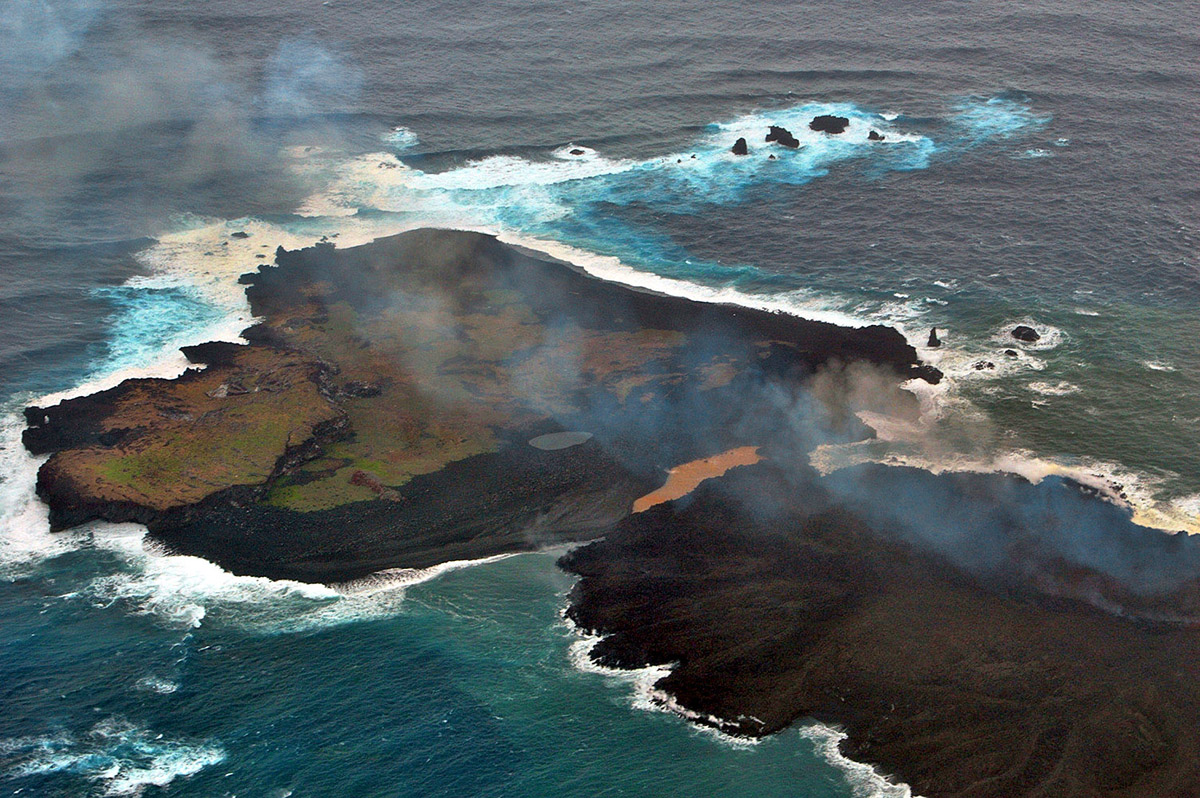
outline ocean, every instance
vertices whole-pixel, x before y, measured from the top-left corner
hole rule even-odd
[[[20,448],[21,407],[114,384],[127,375],[179,373],[179,345],[235,336],[251,319],[235,278],[285,248],[327,239],[342,246],[424,225],[476,229],[557,256],[608,280],[845,323],[896,325],[949,379],[922,394],[923,423],[880,428],[880,442],[819,452],[821,468],[867,459],[927,467],[1069,475],[1105,489],[1147,526],[1200,531],[1200,281],[1196,259],[1200,36],[1184,3],[695,3],[392,3],[358,0],[281,4],[249,1],[7,0],[0,18],[0,534],[0,789],[11,795],[346,796],[908,796],[908,788],[836,754],[837,732],[809,723],[754,745],[702,731],[652,702],[653,673],[614,674],[586,664],[587,641],[561,619],[571,581],[549,551],[332,588],[243,577],[147,545],[139,528],[103,524],[52,536],[32,488],[37,461]],[[826,112],[852,120],[839,138],[807,131],[807,120]],[[792,152],[761,141],[768,124],[787,126],[806,146]],[[1008,333],[1018,323],[1037,329],[1037,343],[1016,342]],[[745,158],[728,152],[740,135],[750,142]],[[935,325],[943,346],[924,346]]]

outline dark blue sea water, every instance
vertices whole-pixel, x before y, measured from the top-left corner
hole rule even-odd
[[[177,345],[236,332],[247,320],[235,279],[275,249],[330,237],[343,245],[425,224],[483,229],[553,253],[615,280],[841,321],[896,324],[919,346],[936,324],[946,346],[922,352],[951,378],[928,396],[920,428],[882,429],[886,445],[820,453],[828,468],[865,457],[944,468],[1003,469],[1120,482],[1140,521],[1171,529],[1196,527],[1200,501],[1200,285],[1196,257],[1200,162],[1200,37],[1188,4],[945,3],[460,3],[6,0],[0,12],[0,392],[5,398],[0,503],[0,791],[28,795],[714,795],[845,796],[905,792],[832,755],[829,732],[804,728],[747,748],[693,729],[676,716],[645,710],[651,673],[625,680],[580,668],[580,639],[558,619],[569,584],[548,555],[528,555],[450,572],[416,585],[389,583],[333,589],[233,577],[201,561],[146,551],[137,528],[98,527],[51,537],[31,490],[35,462],[19,448],[19,407],[45,394],[112,382],[145,368],[170,374]],[[852,127],[838,139],[805,130],[815,113],[848,115]],[[787,125],[806,145],[788,152],[760,141],[767,124]],[[1014,323],[1031,323],[1044,337],[1021,346],[1006,335]],[[752,153],[739,160],[727,148],[745,134]]]

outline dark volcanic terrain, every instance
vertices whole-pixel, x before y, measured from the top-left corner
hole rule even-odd
[[[937,379],[894,329],[847,329],[762,311],[650,294],[594,279],[565,265],[532,257],[475,232],[415,231],[344,251],[327,245],[275,255],[277,263],[245,276],[248,298],[261,323],[244,333],[250,345],[210,344],[185,350],[191,361],[208,365],[174,380],[132,380],[108,391],[29,411],[25,443],[32,452],[52,455],[39,473],[38,489],[58,530],[94,519],[142,521],[155,537],[181,552],[200,555],[238,573],[326,582],[352,579],[387,567],[416,567],[598,536],[629,512],[633,500],[660,485],[666,467],[764,439],[809,437],[816,422],[824,435],[854,438],[867,433],[852,417],[815,409],[801,386],[820,368],[837,383],[844,363],[868,361],[885,377],[880,402],[916,410],[913,400],[894,385],[914,375]],[[592,437],[577,446],[549,450],[529,445],[536,436],[564,431],[588,432]]]
[[[1200,635],[1195,620],[1164,622],[1113,614],[1119,600],[1143,607],[1148,599],[1103,574],[1050,554],[1026,556],[1041,541],[1041,529],[1012,523],[1000,532],[1007,554],[976,573],[921,545],[901,522],[869,524],[814,472],[767,463],[737,468],[685,498],[630,517],[610,537],[567,554],[560,564],[580,576],[567,614],[582,628],[606,635],[591,655],[605,665],[628,668],[673,664],[675,668],[658,684],[688,710],[716,718],[724,731],[755,736],[770,734],[805,716],[840,725],[849,733],[842,749],[855,760],[875,762],[928,798],[1092,798],[1096,796],[1182,797],[1200,795]],[[1027,492],[1030,503],[1072,501],[1079,488],[1066,484],[1030,485],[1017,477],[948,477],[960,503],[982,515],[1009,489]],[[1196,545],[1160,533],[1115,525],[1107,537],[1140,534],[1146,562],[1195,554]],[[930,498],[886,484],[896,469],[869,465],[861,479],[880,489],[878,505]],[[1194,577],[1170,594],[1176,608],[1198,618]]]
[[[847,728],[846,752],[895,774],[927,798],[1158,798],[1200,795],[1200,547],[1190,539],[1133,526],[1126,512],[1069,480],[945,474],[871,465],[818,474],[807,463],[814,446],[869,438],[860,411],[916,419],[918,404],[899,384],[913,378],[940,379],[894,329],[848,329],[772,313],[638,292],[470,232],[416,231],[343,251],[327,245],[287,253],[243,278],[258,324],[243,333],[248,344],[211,343],[184,350],[196,368],[173,380],[143,379],[47,408],[29,407],[25,446],[48,457],[37,480],[55,530],[95,520],[138,521],[175,551],[203,556],[237,573],[337,583],[389,568],[414,567],[603,537],[563,557],[562,566],[580,576],[568,613],[583,628],[606,635],[592,654],[613,666],[674,665],[659,687],[727,731],[757,737],[809,716]]]

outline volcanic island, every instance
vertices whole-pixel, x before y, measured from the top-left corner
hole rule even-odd
[[[343,250],[327,244],[285,252],[241,278],[256,322],[238,343],[213,342],[183,349],[194,366],[175,379],[132,379],[103,392],[26,410],[25,446],[46,457],[36,483],[56,531],[94,521],[139,522],[169,550],[206,558],[235,573],[336,584],[384,571],[576,543],[559,563],[578,577],[566,613],[580,628],[603,636],[591,656],[612,667],[671,666],[657,686],[695,721],[756,738],[810,718],[844,729],[843,752],[905,782],[926,798],[1159,797],[1200,795],[1200,548],[1191,538],[1136,526],[1125,510],[1083,485],[1060,477],[1035,484],[1004,474],[939,474],[871,463],[818,474],[807,456],[817,445],[870,440],[867,410],[915,420],[920,405],[903,383],[941,379],[896,330],[879,326],[850,328],[747,307],[656,294],[596,278],[572,266],[478,233],[420,229]]]

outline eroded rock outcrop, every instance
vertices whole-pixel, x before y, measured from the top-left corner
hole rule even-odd
[[[849,118],[833,115],[819,115],[811,120],[809,126],[811,130],[836,135],[843,133],[849,125]]]
[[[1025,325],[1018,325],[1011,330],[1012,337],[1020,341],[1030,343],[1037,342],[1041,337],[1039,333],[1032,327]]]
[[[779,126],[771,125],[765,139],[766,142],[774,142],[786,147],[795,149],[799,147],[799,142],[792,133],[785,128]]]

